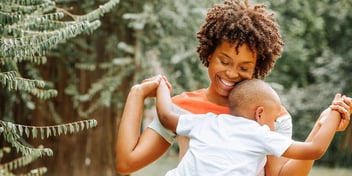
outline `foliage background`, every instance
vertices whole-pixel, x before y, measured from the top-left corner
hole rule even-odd
[[[214,3],[223,2],[218,0],[187,0],[169,1],[155,0],[133,1],[122,0],[115,8],[101,19],[103,25],[91,35],[83,35],[67,41],[48,54],[48,64],[27,68],[25,64],[21,65],[23,73],[37,75],[36,79],[47,80],[58,92],[58,97],[45,101],[34,99],[35,109],[28,107],[28,102],[19,93],[14,95],[0,88],[0,109],[1,119],[12,121],[19,123],[43,125],[58,124],[88,118],[96,118],[99,126],[91,131],[77,135],[55,138],[44,141],[44,145],[54,149],[54,157],[44,158],[30,166],[48,165],[48,175],[116,175],[114,165],[116,134],[125,98],[131,86],[150,76],[161,73],[167,75],[173,85],[174,94],[206,87],[208,83],[206,70],[199,61],[195,51],[197,43],[195,34],[204,20],[205,10]],[[352,56],[352,15],[349,11],[352,7],[352,2],[348,0],[325,0],[321,1],[281,0],[263,1],[257,2],[263,2],[275,12],[286,44],[284,54],[267,80],[272,83],[279,92],[293,118],[295,139],[304,140],[320,112],[327,107],[337,91],[352,96],[351,76]],[[316,163],[321,165],[351,167],[352,162],[351,151],[351,127],[345,132],[337,135],[325,157]],[[85,14],[107,1],[102,0],[62,0],[57,4],[75,14]],[[30,140],[30,144],[37,145],[38,141]]]

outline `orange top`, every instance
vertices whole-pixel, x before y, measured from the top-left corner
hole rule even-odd
[[[191,92],[184,92],[180,94],[173,97],[172,100],[174,104],[175,104],[181,108],[186,110],[194,114],[205,114],[209,112],[216,114],[229,114],[229,108],[225,106],[221,106],[210,102],[206,97],[206,89],[201,89]]]

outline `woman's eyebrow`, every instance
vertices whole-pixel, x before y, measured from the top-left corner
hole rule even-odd
[[[228,54],[224,52],[220,52],[220,55],[224,56],[230,59],[232,59],[232,57],[228,55]]]
[[[232,57],[228,55],[228,54],[224,52],[220,52],[219,55],[223,56],[229,59],[232,59]],[[251,60],[247,60],[249,61],[245,61],[242,63],[247,64],[253,64],[253,61]]]

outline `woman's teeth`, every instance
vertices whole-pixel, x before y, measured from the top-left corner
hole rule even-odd
[[[220,81],[225,85],[230,87],[234,86],[234,83],[232,82],[230,82],[222,80]]]

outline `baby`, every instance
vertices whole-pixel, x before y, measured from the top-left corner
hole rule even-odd
[[[333,138],[340,120],[340,115],[337,111],[331,110],[325,115],[320,127],[313,139],[309,142],[302,142],[294,141],[280,134],[274,132],[275,128],[274,123],[276,119],[280,115],[281,105],[280,99],[278,95],[268,84],[261,80],[257,79],[249,79],[239,83],[234,87],[229,96],[229,102],[230,114],[226,114],[216,115],[212,113],[204,114],[199,114],[179,115],[173,112],[171,99],[169,90],[164,80],[162,79],[158,88],[156,100],[158,116],[163,126],[175,132],[179,135],[190,137],[189,149],[179,164],[176,169],[170,171],[165,175],[170,176],[174,175],[181,176],[200,175],[198,176],[213,175],[255,175],[257,166],[267,155],[282,156],[302,160],[315,160],[321,158],[326,151]],[[334,101],[341,101],[341,94],[336,94]]]

